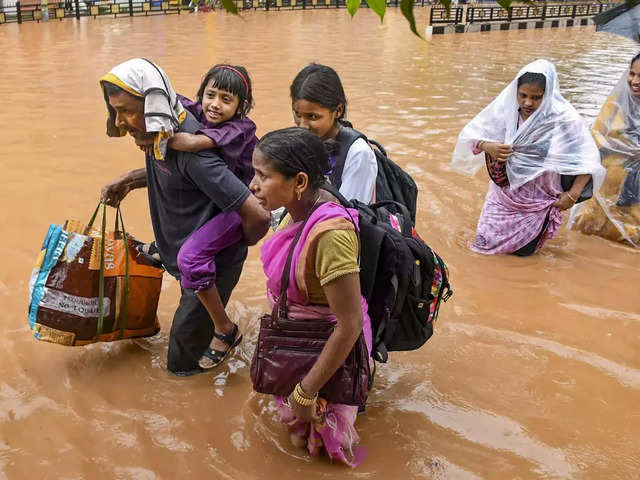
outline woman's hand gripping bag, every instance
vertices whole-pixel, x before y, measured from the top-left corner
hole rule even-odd
[[[160,329],[156,315],[162,280],[163,269],[152,266],[147,260],[137,254],[136,247],[141,243],[125,233],[120,210],[116,209],[116,225],[114,231],[106,231],[106,206],[100,204],[87,225],[70,219],[62,226],[50,225],[30,281],[29,323],[35,337],[40,340],[70,346],[78,346],[92,343],[155,335]],[[101,229],[92,225],[102,205]]]

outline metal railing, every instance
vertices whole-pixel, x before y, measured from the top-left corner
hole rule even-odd
[[[547,19],[572,18],[594,16],[616,5],[615,3],[608,3],[588,4],[582,3],[578,4],[522,6],[511,7],[507,10],[500,7],[479,7],[471,6],[451,8],[448,16],[444,8],[432,7],[430,14],[430,24],[460,24],[466,9],[465,23],[484,22],[507,22],[532,20],[543,21]]]
[[[346,0],[256,0],[251,0],[252,4],[244,8],[254,9],[277,10],[285,9],[289,10],[296,9],[337,8],[346,8]],[[414,5],[423,7],[431,5],[436,0],[414,0]],[[386,6],[396,7],[400,7],[400,0],[386,0]],[[360,8],[370,8],[365,0],[361,0]]]
[[[196,4],[201,11],[221,8],[219,0],[212,4],[208,4],[201,0],[83,0],[71,0],[40,3],[23,3],[19,0],[0,8],[0,24],[7,23],[49,20],[71,18],[110,16],[116,17],[125,15],[132,16],[179,13],[184,10],[194,10]],[[261,9],[265,10],[335,8],[346,8],[346,0],[234,0],[238,10]],[[416,6],[429,6],[434,0],[413,0]],[[393,7],[400,7],[400,0],[387,0],[387,5]],[[366,1],[362,0],[361,7],[369,8]]]
[[[46,3],[22,3],[18,1],[0,8],[0,24],[5,23],[50,20],[57,19],[108,16],[135,16],[179,13],[183,10],[193,10],[199,1],[201,10],[220,8],[219,4],[207,5],[200,0],[70,0]],[[615,5],[610,3],[602,4],[581,4],[572,4],[529,6],[515,6],[505,10],[498,6],[467,6],[451,8],[449,14],[440,6],[432,6],[430,11],[430,25],[439,24],[459,24],[464,23],[485,22],[506,22],[528,20],[538,20],[593,16]],[[290,9],[346,8],[346,0],[234,0],[239,10],[257,9],[272,10]],[[426,6],[433,5],[434,0],[413,0],[416,6]],[[387,0],[387,6],[399,7],[399,0]],[[361,0],[361,7],[368,7],[366,0]]]
[[[430,13],[430,23],[431,25],[435,24],[462,23],[463,11],[462,7],[451,8],[448,14],[445,8],[432,7]]]
[[[116,17],[123,15],[132,16],[177,13],[183,8],[177,0],[146,1],[138,0],[103,0],[91,1],[69,0],[68,1],[52,2],[45,4],[22,4],[19,0],[12,6],[7,6],[0,9],[0,24],[5,23],[33,21],[39,22],[45,20],[62,20],[66,18],[96,17],[108,15]]]

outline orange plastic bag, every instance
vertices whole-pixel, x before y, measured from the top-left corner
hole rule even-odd
[[[62,226],[50,225],[30,281],[29,323],[36,339],[70,346],[85,345],[89,343],[155,335],[160,330],[156,314],[161,287],[163,270],[153,266],[142,256],[138,256],[136,247],[142,243],[125,233],[120,210],[116,208],[116,226],[114,231],[106,232],[106,205],[99,204],[88,225],[70,219]],[[94,228],[93,223],[102,206],[101,229]]]

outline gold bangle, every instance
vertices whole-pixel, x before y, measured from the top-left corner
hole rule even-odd
[[[293,390],[297,392],[299,396],[307,400],[316,400],[318,395],[317,392],[315,395],[311,395],[307,394],[302,388],[301,383],[300,381],[295,387]]]
[[[576,203],[577,201],[577,199],[574,199],[569,192],[566,192],[568,197],[574,202],[572,203]]]
[[[307,407],[312,405],[315,404],[316,399],[308,399],[303,397],[299,394],[297,390],[294,389],[293,396],[294,399],[299,405]]]

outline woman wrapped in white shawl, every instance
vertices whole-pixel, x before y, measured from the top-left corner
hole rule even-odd
[[[561,94],[556,70],[553,64],[545,60],[537,60],[523,68],[508,86],[461,131],[453,154],[452,168],[473,175],[485,162],[492,178],[479,221],[475,241],[471,247],[474,251],[487,254],[510,253],[529,255],[541,248],[545,241],[555,235],[562,221],[562,211],[571,207],[579,200],[586,186],[596,191],[601,185],[604,175],[596,146],[583,119]]]

